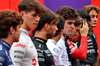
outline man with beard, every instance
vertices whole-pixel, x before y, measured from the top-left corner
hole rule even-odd
[[[58,30],[57,30],[55,35],[52,39],[48,39],[47,43],[46,43],[48,48],[51,52],[55,60],[55,65],[58,66],[63,66],[62,59],[61,61],[61,57],[60,53],[61,55],[60,49],[56,46],[58,45],[56,45],[60,38],[61,38],[63,29],[64,27],[65,20],[64,19],[61,15],[57,24],[57,26]]]
[[[73,32],[74,27],[75,29],[74,22],[75,24],[75,20],[78,16],[77,12],[75,11],[76,10],[71,7],[67,6],[63,6],[59,8],[56,12],[58,14],[62,16],[65,20],[64,29],[63,30],[63,34],[60,39],[57,43],[57,45],[59,48],[61,52],[61,59],[63,63],[63,66],[70,66],[71,65],[71,61],[70,60],[72,59],[69,59],[68,55],[67,51],[68,52],[66,49],[65,43],[66,41],[65,42],[65,37],[72,34]],[[69,53],[71,53],[70,51]]]
[[[70,36],[69,35],[70,40],[69,38],[67,41],[71,50],[72,56],[72,61],[71,59],[72,65],[73,66],[80,66],[80,64],[79,60],[85,60],[86,59],[87,49],[87,38],[89,27],[88,26],[88,22],[92,21],[91,20],[90,15],[85,11],[81,9],[77,10],[78,14],[79,12],[80,17],[77,19],[76,20],[74,26],[75,24],[75,29],[74,33]],[[71,42],[70,41],[71,38]]]
[[[98,14],[100,13],[100,8],[96,6],[90,5],[86,5],[88,6],[84,6],[82,9],[86,11],[90,14],[91,20],[91,22],[89,22],[89,28],[88,41],[87,55],[87,56],[85,60],[84,61],[80,61],[81,66],[86,66],[86,65],[90,66],[94,66],[92,65],[97,61],[98,53],[98,48],[97,44],[96,37],[93,31],[93,28],[96,27],[98,18]]]
[[[39,65],[42,66],[55,66],[54,59],[50,51],[47,47],[46,43],[48,39],[52,38],[55,34],[55,32],[59,29],[57,27],[58,17],[59,19],[58,15],[54,14],[53,12],[48,9],[47,10],[44,14],[42,14],[38,25],[35,30],[36,30],[34,37],[32,37],[32,40],[36,48],[38,53],[38,57]]]

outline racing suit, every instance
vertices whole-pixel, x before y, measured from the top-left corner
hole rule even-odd
[[[29,31],[26,30],[21,28],[22,31],[20,37],[19,42],[17,42],[13,43],[12,48],[11,46],[10,53],[11,57],[14,64],[14,66],[40,66],[38,65],[37,56],[37,52],[35,47],[30,37],[28,36],[29,32]]]
[[[54,63],[54,59],[50,51],[47,47],[46,43],[47,41],[41,38],[37,37],[33,37],[32,40],[36,48],[38,53],[38,57],[39,65],[42,66],[54,66],[55,64]]]
[[[10,47],[11,47],[8,43],[2,40],[0,40],[0,66],[13,66],[13,65],[9,52]]]
[[[51,52],[55,60],[55,65],[58,66],[63,66],[63,64],[61,58],[61,54],[60,50],[56,45],[56,41],[55,41],[52,39],[48,39],[47,43],[46,43],[48,48]]]

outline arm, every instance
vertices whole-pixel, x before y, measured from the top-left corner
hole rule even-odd
[[[72,56],[74,58],[81,60],[85,60],[86,59],[87,49],[87,37],[85,36],[81,36],[81,43],[79,49],[72,45],[71,41],[68,39],[67,41],[71,50]]]

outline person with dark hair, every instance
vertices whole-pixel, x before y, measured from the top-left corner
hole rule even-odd
[[[23,22],[23,20],[21,16],[21,15],[14,11],[10,10],[3,10],[1,11],[0,12],[0,66],[13,66],[13,64],[10,56],[9,51],[10,48],[13,43],[14,42],[18,42],[19,40],[20,34],[21,32],[20,27]]]
[[[47,47],[46,43],[48,39],[51,39],[55,34],[58,29],[57,26],[57,24],[59,16],[53,13],[51,10],[47,9],[47,11],[43,14],[42,14],[38,25],[35,30],[36,30],[34,37],[32,37],[32,40],[36,48],[38,53],[38,57],[39,65],[42,66],[55,66],[54,59],[50,51]]]
[[[70,60],[69,55],[71,54],[71,50],[70,53],[68,48],[70,47],[65,46],[66,44],[65,45],[66,40],[65,42],[65,37],[72,34],[73,32],[74,27],[75,29],[74,22],[75,24],[75,20],[78,16],[77,12],[75,11],[76,10],[71,7],[67,6],[63,6],[59,8],[56,12],[58,14],[62,16],[65,20],[64,29],[63,30],[63,34],[60,39],[57,43],[57,45],[60,49],[61,53],[60,56],[61,54],[61,58],[63,65],[64,66],[70,66],[71,64],[71,60],[70,62],[71,58]]]
[[[100,13],[100,8],[96,6],[90,5],[86,5],[88,6],[84,6],[82,9],[88,12],[91,18],[91,21],[87,23],[89,23],[89,29],[88,38],[88,42],[87,55],[86,59],[82,61],[80,61],[80,65],[83,66],[88,66],[86,65],[90,66],[94,66],[92,65],[96,62],[98,55],[98,49],[96,39],[96,37],[92,29],[95,27],[96,27],[97,22],[98,18],[98,14]]]
[[[48,48],[51,52],[55,60],[55,65],[58,66],[63,66],[63,64],[61,58],[61,57],[60,53],[61,55],[60,50],[56,45],[57,41],[61,38],[63,27],[64,29],[64,24],[65,22],[64,18],[60,16],[59,20],[57,24],[57,26],[58,30],[56,31],[55,35],[52,39],[48,39],[47,43],[46,43]]]
[[[18,4],[19,12],[24,20],[22,26],[21,24],[21,28],[22,32],[20,37],[19,42],[14,42],[10,50],[11,57],[14,64],[14,66],[39,66],[38,61],[38,57],[37,59],[38,55],[36,49],[31,39],[28,35],[30,30],[32,29],[30,28],[36,28],[40,19],[41,13],[42,15],[45,11],[45,7],[42,5],[36,0],[23,0]]]

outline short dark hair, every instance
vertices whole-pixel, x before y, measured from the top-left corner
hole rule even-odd
[[[64,27],[65,19],[61,16],[60,15],[59,20],[57,24],[57,27],[58,29],[55,34],[56,37],[61,31],[61,29],[65,28]]]
[[[77,12],[75,11],[76,10],[69,6],[63,6],[59,8],[56,12],[58,14],[62,16],[63,16],[63,17],[65,20],[70,19],[76,19],[78,16]]]
[[[37,14],[40,14],[45,12],[45,8],[41,3],[36,0],[22,0],[18,5],[19,12],[23,11],[28,12],[32,10],[36,11]]]
[[[59,16],[51,11],[52,10],[47,9],[45,13],[41,15],[40,20],[36,28],[36,32],[37,30],[41,30],[46,23],[50,24],[54,24],[57,23],[57,22],[59,18]]]
[[[75,21],[74,26],[75,24],[75,27],[80,25],[83,24],[83,19],[79,16]]]
[[[81,9],[77,10],[77,11],[81,18],[82,17],[84,19],[86,19],[89,23],[91,20],[91,18],[88,12],[87,12],[84,10]]]
[[[0,12],[0,38],[6,38],[7,37],[11,26],[16,30],[17,25],[22,24],[23,23],[23,19],[22,19],[21,15],[14,11],[10,10],[3,10],[1,11]]]
[[[100,8],[96,6],[92,5],[86,5],[88,6],[83,6],[85,7],[81,8],[89,13],[91,10],[94,10],[98,13],[96,14],[100,13]]]

